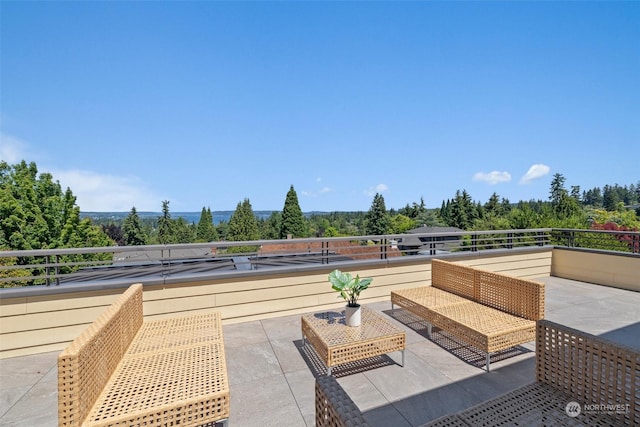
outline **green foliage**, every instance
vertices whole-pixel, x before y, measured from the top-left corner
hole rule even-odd
[[[53,181],[52,175],[48,173],[38,174],[37,166],[33,162],[28,164],[24,161],[12,166],[1,160],[0,165],[0,247],[16,250],[26,250],[73,247],[109,246],[114,243],[98,226],[94,226],[90,220],[80,220],[80,208],[75,204],[76,199],[69,188],[64,193],[59,183]],[[24,264],[24,260],[19,259],[17,264]]]
[[[258,224],[249,199],[244,199],[244,201],[238,204],[229,221],[229,230],[227,236],[227,240],[234,241],[247,241],[258,240],[260,236],[258,229]],[[234,253],[240,253],[253,252],[257,250],[257,246],[244,246],[240,247],[230,247],[227,251]]]
[[[395,234],[399,234],[404,233],[416,227],[416,222],[410,218],[406,216],[401,214],[396,215],[392,216],[390,221],[391,233]]]
[[[133,206],[130,212],[123,222],[122,229],[124,240],[124,244],[130,246],[146,245],[148,239],[142,228],[136,208]]]
[[[328,277],[329,281],[332,285],[332,289],[340,293],[340,297],[344,299],[350,307],[358,307],[357,301],[361,292],[367,289],[373,279],[371,278],[361,278],[357,274],[355,278],[349,272],[342,272],[337,269],[330,273]]]
[[[564,196],[568,195],[566,190],[564,186],[566,179],[562,174],[556,173],[553,177],[551,184],[550,193],[549,199],[554,207],[559,204]]]
[[[620,227],[630,230],[640,230],[640,219],[635,211],[631,209],[627,209],[620,203],[617,210],[611,212],[603,209],[597,209],[590,212],[590,217],[594,225],[595,224],[603,224],[612,223]]]
[[[387,213],[383,196],[376,192],[371,206],[366,216],[365,222],[366,226],[366,234],[371,235],[381,235],[386,234],[390,231],[391,227],[390,219],[388,213]]]
[[[427,211],[423,197],[421,197],[419,204],[414,202],[411,206],[408,203],[405,207],[398,210],[398,214],[403,215],[418,222],[419,218],[427,213]]]
[[[0,257],[0,278],[13,278],[9,281],[0,281],[0,288],[22,287],[30,284],[28,279],[25,278],[30,277],[30,273],[27,269],[11,268],[18,265],[18,257]],[[25,277],[24,280],[16,279],[21,277]]]
[[[259,226],[260,234],[260,239],[269,240],[276,240],[280,238],[280,234],[282,217],[282,213],[278,212],[273,212],[268,218],[264,220],[260,220]]]
[[[183,218],[181,217],[177,219],[172,221],[172,229],[173,235],[171,239],[174,243],[191,243],[197,240],[197,226],[193,223],[189,223]]]
[[[470,229],[476,219],[481,218],[483,212],[480,204],[475,204],[466,190],[461,191],[457,190],[453,200],[448,200],[441,210],[440,215],[446,225],[459,228],[465,230]]]
[[[162,202],[162,216],[158,218],[158,240],[160,244],[167,244],[176,243],[176,237],[174,233],[174,229],[169,208],[169,201],[166,200]]]
[[[199,221],[197,226],[196,235],[196,242],[210,242],[218,240],[218,234],[215,226],[213,223],[213,216],[210,208],[205,208],[203,207]]]
[[[516,206],[494,192],[485,204],[473,200],[466,190],[457,190],[454,198],[442,201],[441,209],[426,209],[423,198],[396,211],[387,211],[383,197],[377,193],[368,212],[339,212],[305,215],[301,211],[293,185],[289,188],[282,212],[274,212],[268,219],[256,219],[248,199],[239,204],[229,222],[222,221],[215,226],[210,208],[203,208],[197,225],[188,223],[182,218],[172,219],[169,209],[169,201],[162,201],[162,217],[141,219],[134,206],[126,218],[117,222],[110,219],[98,225],[87,219],[81,220],[75,197],[70,189],[63,190],[49,173],[39,174],[35,163],[22,162],[12,166],[0,160],[0,248],[23,250],[74,247],[110,246],[114,243],[132,245],[207,242],[221,240],[239,241],[264,239],[269,240],[284,238],[290,234],[295,237],[336,237],[340,236],[398,234],[420,226],[452,226],[467,230],[484,230],[546,228],[587,228],[591,223],[613,223],[632,229],[638,226],[637,217],[640,213],[640,182],[623,187],[617,184],[604,186],[604,192],[598,187],[582,191],[579,186],[572,186],[570,195],[564,187],[566,180],[562,174],[555,174],[551,182],[549,201],[520,201]],[[230,252],[252,252],[256,247],[230,248]],[[17,265],[26,264],[29,259],[16,259]]]
[[[293,237],[307,237],[308,233],[308,227],[301,209],[299,205],[298,198],[293,186],[291,185],[290,189],[287,193],[281,217],[279,238],[284,239],[288,237],[289,235]]]

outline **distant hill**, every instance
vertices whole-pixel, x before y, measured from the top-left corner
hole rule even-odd
[[[127,217],[130,212],[80,212],[81,218],[89,218],[93,220],[109,220],[120,221]],[[198,223],[200,219],[201,211],[197,212],[170,212],[172,219],[182,218],[189,223]],[[235,211],[212,211],[213,218],[215,225],[225,220],[227,223]],[[138,216],[142,219],[156,219],[163,215],[161,212],[142,211],[138,211]],[[257,218],[264,219],[270,217],[274,211],[253,211]],[[321,212],[316,211],[304,213],[306,217],[316,214],[324,214],[327,212]]]

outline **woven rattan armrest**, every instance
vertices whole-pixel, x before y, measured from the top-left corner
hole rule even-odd
[[[143,322],[142,284],[133,284],[122,294],[88,327],[58,355],[58,418],[60,426],[79,426],[86,417],[111,376],[119,364]]]

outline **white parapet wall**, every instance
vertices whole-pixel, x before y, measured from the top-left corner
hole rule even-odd
[[[640,255],[635,254],[608,253],[601,251],[595,251],[557,248],[553,250],[551,270],[551,275],[559,277],[636,291],[640,291]]]
[[[331,288],[327,276],[335,266],[326,265],[307,269],[294,268],[281,272],[257,271],[252,274],[227,275],[190,281],[184,280],[160,284],[144,283],[144,314],[146,318],[160,318],[200,313],[212,310],[220,311],[225,324],[298,314],[328,309],[340,309],[344,303]],[[55,293],[53,287],[41,293],[34,289],[26,295],[12,298],[0,298],[0,358],[4,358],[61,350],[99,316],[126,288],[122,286],[110,288],[88,285],[80,292],[65,292]],[[340,269],[374,279],[372,285],[361,296],[360,303],[390,301],[390,291],[397,289],[429,285],[431,280],[431,262],[429,257],[398,257],[388,262],[343,264]],[[445,257],[450,261],[464,263],[475,267],[531,279],[550,276],[552,249],[548,247],[529,251],[504,251],[500,253],[461,253]]]

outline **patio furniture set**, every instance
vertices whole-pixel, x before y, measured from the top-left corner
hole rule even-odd
[[[638,396],[640,362],[638,353],[587,334],[542,320],[544,316],[544,284],[439,260],[432,260],[432,285],[391,292],[392,309],[397,305],[420,317],[430,325],[443,329],[458,339],[485,352],[488,372],[491,353],[536,340],[537,378],[533,384],[467,410],[435,421],[428,425],[499,425],[513,421],[540,420],[574,420],[565,414],[565,405],[573,400],[581,404],[604,403],[626,404],[629,410],[615,421],[640,423]],[[228,425],[230,399],[220,313],[216,312],[143,322],[142,284],[135,284],[128,289],[58,356],[59,426],[154,425],[212,425],[218,422]],[[327,375],[316,378],[316,426],[366,426],[363,415],[331,374],[335,366],[400,351],[404,367],[405,332],[377,313],[363,306],[361,326],[347,326],[341,312],[312,313],[301,316],[302,344],[309,343],[327,368]],[[597,413],[587,420],[599,421]]]
[[[610,342],[602,338],[545,320],[541,320],[537,322],[536,345],[536,375],[535,382],[474,406],[458,413],[445,416],[424,425],[429,427],[524,426],[640,426],[640,353],[633,349]],[[363,415],[334,377],[324,376],[316,379],[315,395],[316,417],[316,427],[369,426]]]

